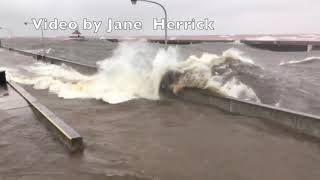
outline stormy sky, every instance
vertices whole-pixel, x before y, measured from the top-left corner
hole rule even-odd
[[[192,30],[180,31],[170,31],[168,35],[188,35],[217,34],[282,34],[305,33],[320,33],[320,1],[318,0],[214,0],[156,0],[164,5],[168,9],[169,20],[179,21],[192,19],[201,20],[208,18],[215,21],[215,30],[211,31],[196,31]],[[110,34],[106,33],[103,26],[97,35],[120,35],[124,36],[139,35],[161,35],[162,31],[154,31],[152,27],[153,18],[159,18],[163,17],[163,13],[161,9],[155,5],[142,2],[138,2],[136,6],[131,5],[130,0],[0,0],[0,26],[8,27],[12,29],[14,36],[37,36],[40,32],[36,31],[33,26],[25,26],[23,22],[28,21],[32,18],[46,18],[50,20],[57,18],[62,21],[77,21],[81,24],[83,18],[88,18],[89,20],[104,21],[108,18],[120,21],[126,20],[143,22],[143,30],[137,31],[115,31]],[[46,36],[59,36],[68,35],[72,32],[68,30],[63,31],[59,30],[49,31],[45,32]],[[87,35],[96,35],[91,31],[82,31]],[[6,36],[6,32],[0,29],[0,36]]]

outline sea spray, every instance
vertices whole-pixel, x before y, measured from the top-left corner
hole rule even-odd
[[[287,65],[295,64],[308,63],[315,61],[319,61],[320,59],[320,57],[307,57],[307,58],[300,60],[292,60],[287,62],[283,62],[279,64],[280,66]]]
[[[98,71],[96,74],[90,76],[82,74],[67,66],[42,63],[38,63],[24,68],[23,70],[29,73],[23,73],[22,71],[12,70],[9,71],[10,80],[12,80],[22,84],[31,85],[36,89],[46,89],[62,98],[68,99],[81,98],[91,98],[105,101],[109,103],[114,104],[123,102],[138,98],[143,98],[151,100],[156,100],[160,99],[159,92],[160,83],[164,75],[170,71],[175,71],[180,76],[170,86],[175,94],[187,87],[195,88],[206,89],[222,95],[254,101],[259,101],[259,99],[251,88],[244,84],[235,76],[230,76],[234,70],[238,65],[255,66],[252,60],[243,56],[240,51],[233,49],[227,50],[220,56],[213,54],[204,53],[201,57],[191,56],[185,60],[179,60],[179,49],[176,47],[171,47],[167,50],[159,49],[144,41],[136,42],[121,42],[111,57],[97,63]]]
[[[178,73],[176,73],[175,81],[172,86],[173,92],[177,94],[185,88],[193,88],[206,89],[216,94],[233,97],[256,102],[260,102],[259,98],[258,98],[253,89],[252,89],[240,81],[237,77],[236,71],[239,66],[254,67],[258,68],[251,59],[242,56],[242,52],[235,49],[230,49],[224,52],[223,52],[222,56],[218,56],[218,55],[205,53],[199,58],[195,56],[191,56],[185,61],[178,63],[176,67]]]
[[[22,84],[31,85],[36,89],[46,89],[64,99],[85,98],[89,98],[100,99],[109,103],[115,104],[138,98],[143,98],[153,100],[159,100],[159,88],[162,77],[170,67],[174,67],[177,60],[177,53],[175,48],[170,48],[167,50],[154,48],[144,41],[137,42],[127,42],[119,44],[119,47],[114,51],[113,56],[97,63],[98,71],[96,74],[90,76],[84,75],[65,65],[60,65],[48,64],[40,62],[24,68],[24,70],[33,75],[25,75],[12,71],[10,79]]]

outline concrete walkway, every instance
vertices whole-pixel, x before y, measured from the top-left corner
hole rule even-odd
[[[0,141],[0,179],[68,179],[72,178],[83,179],[109,179],[130,179],[143,179],[137,177],[148,177],[159,180],[210,180],[215,179],[242,180],[281,180],[285,179],[296,180],[306,179],[311,180],[317,180],[320,176],[319,166],[320,162],[320,147],[319,142],[286,130],[258,119],[231,115],[211,107],[202,106],[172,99],[157,101],[136,100],[116,105],[110,105],[101,101],[93,100],[62,100],[45,90],[41,91],[29,87],[25,87],[27,91],[83,135],[86,146],[84,153],[71,156],[62,148],[36,120],[29,118],[28,112],[19,116],[11,116],[6,109],[0,110],[0,130],[2,134]],[[7,66],[12,58],[19,64],[31,60],[23,56],[2,51],[0,55],[0,66]]]

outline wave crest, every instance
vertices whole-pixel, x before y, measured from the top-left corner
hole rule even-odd
[[[162,80],[166,73],[170,71],[175,71],[177,75],[176,80],[170,86],[175,94],[187,87],[206,89],[222,95],[254,101],[260,101],[253,90],[239,79],[234,72],[240,67],[257,67],[252,60],[243,56],[241,52],[235,49],[230,49],[226,51],[220,56],[213,54],[205,53],[199,58],[195,56],[191,56],[187,59],[183,61],[178,61],[178,48],[158,49],[143,41],[137,42],[124,42],[119,44],[118,48],[114,51],[113,56],[97,63],[98,71],[95,75],[84,75],[65,65],[57,65],[42,63],[37,63],[23,69],[29,73],[18,71],[8,71],[11,80],[28,85],[32,85],[36,89],[46,89],[62,98],[68,99],[79,98],[90,98],[102,100],[114,104],[119,103],[138,98],[143,98],[153,100],[159,100],[159,88]]]
[[[307,57],[307,58],[300,60],[294,60],[286,62],[283,62],[279,64],[280,66],[294,64],[309,63],[311,62],[320,60],[320,57]]]

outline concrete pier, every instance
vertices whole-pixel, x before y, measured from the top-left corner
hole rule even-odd
[[[193,91],[192,93],[188,91],[184,92],[189,95],[185,95],[183,94],[178,96],[185,100],[195,101],[200,103],[209,105],[213,105],[227,111],[231,113],[237,113],[242,115],[255,117],[270,120],[293,129],[297,130],[298,132],[307,134],[315,137],[320,138],[320,117],[283,109],[278,109],[274,107],[242,101],[226,97],[213,96],[205,92],[197,90],[199,93]],[[71,66],[85,73],[93,73],[97,71],[97,67],[83,64],[72,61],[51,57],[41,57],[36,59],[54,64],[66,64]],[[165,93],[172,93],[167,89],[173,81],[176,75],[169,73],[163,79],[161,91]],[[29,56],[36,58],[37,54],[32,53],[21,50],[12,49],[11,51],[13,51]],[[297,43],[291,42],[285,44],[288,46],[294,45]],[[307,43],[303,44],[302,42],[301,46],[307,46]],[[252,106],[255,109],[259,109],[259,111],[252,110]],[[210,104],[208,101],[211,99],[215,99],[210,101]],[[239,104],[243,104],[240,107]],[[270,115],[270,110],[272,112]]]
[[[45,90],[37,90],[30,86],[24,86],[25,90],[40,103],[44,105],[85,137],[86,147],[81,154],[70,155],[61,150],[61,146],[55,144],[50,138],[52,134],[33,123],[38,119],[32,120],[35,114],[28,108],[26,113],[16,109],[7,110],[0,108],[0,131],[2,135],[0,139],[1,154],[0,161],[0,178],[11,179],[102,179],[170,180],[175,179],[191,180],[198,179],[204,180],[221,179],[236,180],[240,179],[253,180],[287,179],[294,180],[306,179],[311,180],[318,180],[320,173],[319,142],[318,138],[313,139],[296,130],[290,131],[280,125],[262,117],[253,117],[249,115],[259,110],[265,117],[268,113],[263,107],[247,104],[243,105],[241,101],[234,105],[228,99],[187,91],[183,92],[179,98],[170,98],[159,101],[153,101],[138,99],[115,105],[111,105],[100,100],[92,99],[63,99]],[[16,69],[34,63],[37,59],[11,51],[1,51],[0,56],[0,65]],[[23,98],[20,106],[29,106]],[[188,98],[196,100],[189,103]],[[10,107],[4,103],[1,107]],[[245,113],[242,107],[249,111]]]
[[[319,49],[320,47],[320,41],[295,41],[277,40],[240,40],[240,42],[248,45],[253,47],[275,51],[282,51],[286,52],[293,51],[310,51],[313,49]]]

